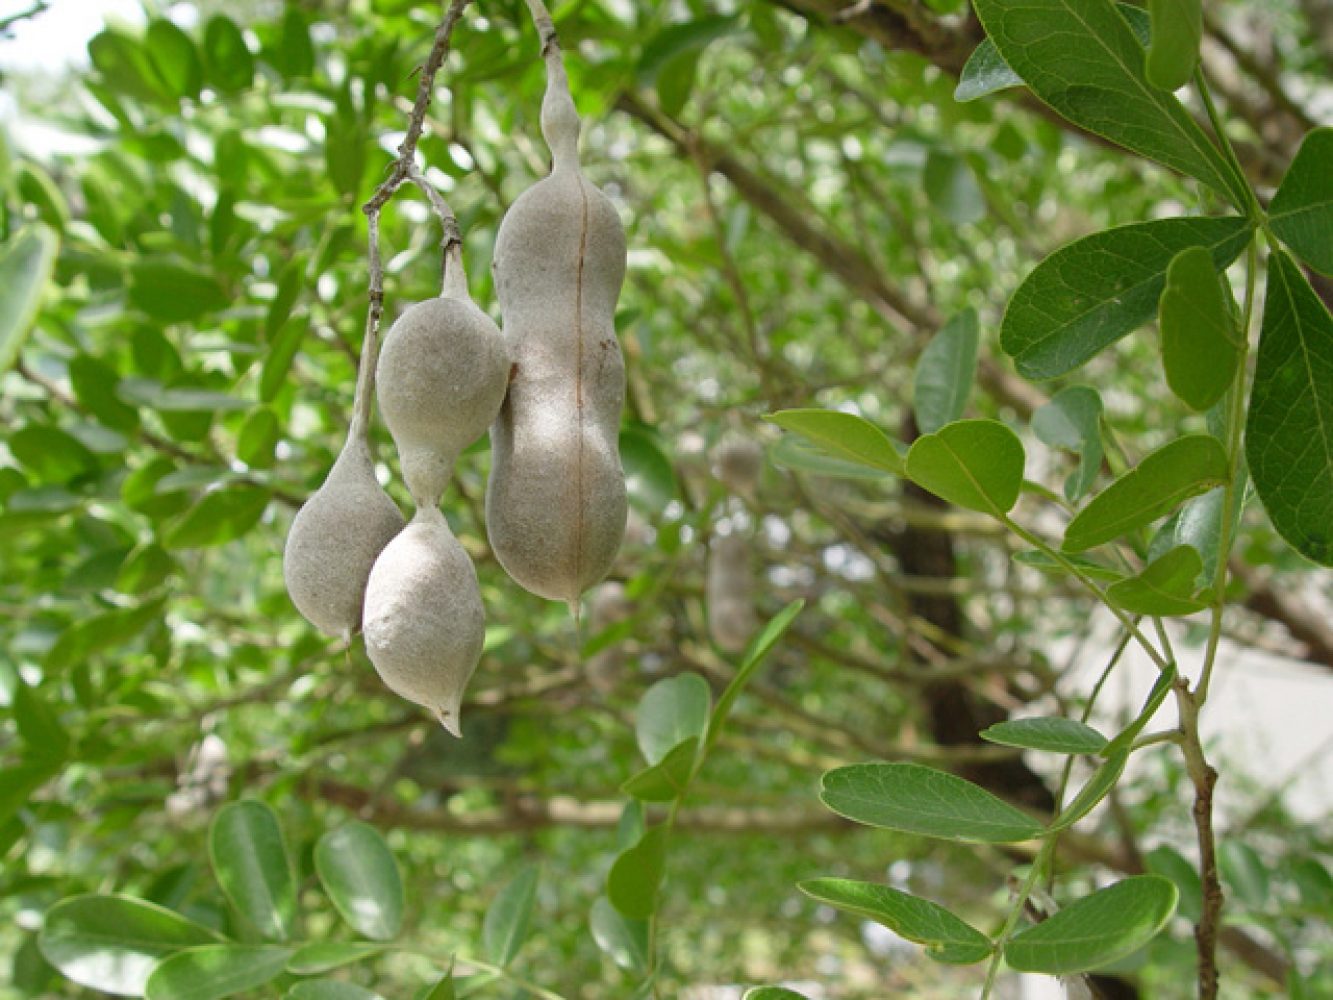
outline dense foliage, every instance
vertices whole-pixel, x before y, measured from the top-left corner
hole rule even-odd
[[[1257,773],[1217,727],[1200,741],[1187,677],[1226,676],[1257,650],[1333,670],[1329,531],[1333,523],[1330,131],[1333,37],[1320,3],[1208,3],[1200,28],[1209,90],[1169,91],[1195,39],[1101,0],[1083,4],[1102,55],[1023,43],[1068,4],[928,0],[640,3],[573,0],[554,9],[584,127],[584,170],[618,203],[631,251],[617,322],[629,378],[621,440],[632,514],[610,597],[592,591],[582,620],[515,587],[490,555],[482,511],[489,452],[484,440],[461,459],[443,509],[477,565],[488,616],[485,654],[466,701],[462,742],[381,686],[359,643],[326,639],[299,618],[282,587],[281,547],[294,512],[324,478],[345,434],[366,312],[366,201],[392,161],[444,4],[418,1],[224,3],[147,3],[142,25],[105,27],[68,78],[8,75],[20,112],[0,150],[0,560],[0,849],[0,941],[13,963],[7,995],[287,996],[448,996],[454,955],[460,996],[714,996],[707,987],[786,982],[809,997],[964,996],[1000,929],[1036,917],[1003,948],[1010,968],[1083,973],[1101,996],[1191,997],[1200,986],[1192,924],[1206,923],[1193,807],[1208,767],[1219,770],[1216,863],[1226,901],[1216,933],[1224,997],[1323,996],[1333,989],[1333,844],[1320,815],[1288,799],[1285,776]],[[521,0],[478,0],[457,27],[418,149],[428,177],[458,213],[473,297],[492,308],[491,249],[503,210],[548,167],[536,122],[544,78]],[[423,197],[405,186],[381,219],[387,316],[439,291],[440,233]],[[1089,706],[1139,626],[1163,669],[1112,712]],[[739,538],[739,598],[710,587],[709,558]],[[1107,949],[1070,953],[1059,919],[1111,927]],[[393,497],[408,508],[388,434],[376,426],[378,457]],[[764,449],[757,476],[741,461],[748,441]],[[59,0],[33,19],[78,16]],[[949,910],[914,910],[908,891]]]

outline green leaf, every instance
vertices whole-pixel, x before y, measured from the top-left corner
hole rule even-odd
[[[54,230],[40,223],[33,223],[18,231],[0,249],[0,374],[7,372],[13,365],[36,318],[43,294],[53,271],[60,239]]]
[[[635,506],[656,518],[660,516],[663,509],[678,493],[673,467],[656,432],[642,425],[624,427],[618,436],[627,492]]]
[[[778,641],[791,625],[804,607],[804,600],[797,600],[790,603],[769,621],[751,641],[742,658],[740,667],[719,698],[708,721],[704,742],[704,757],[708,755],[720,736],[736,700],[750,681]]]
[[[1112,790],[1123,772],[1129,757],[1129,748],[1120,749],[1113,753],[1107,753],[1107,748],[1103,747],[1106,758],[1067,806],[1064,807],[1048,829],[1048,833],[1062,831],[1072,826],[1092,811]]]
[[[270,345],[268,354],[264,361],[260,383],[260,398],[263,403],[272,402],[282,390],[293,361],[301,346],[309,327],[308,321],[300,317],[284,324]]]
[[[1226,482],[1230,469],[1225,451],[1217,439],[1209,435],[1189,435],[1170,442],[1148,455],[1133,469],[1123,475],[1097,496],[1071,521],[1065,533],[1063,549],[1069,552],[1079,552],[1113,540],[1163,517],[1185,500]]]
[[[109,87],[117,93],[147,102],[161,102],[169,97],[154,71],[144,48],[136,39],[118,29],[108,28],[91,38],[88,44],[89,59]]]
[[[337,192],[345,198],[354,200],[358,198],[364,177],[366,164],[365,148],[370,140],[363,123],[348,113],[338,113],[325,119],[326,137],[324,147],[327,174]]]
[[[961,420],[944,426],[936,433],[924,435],[913,443],[907,458],[907,475],[926,490],[956,505],[1000,517],[1007,513],[1016,503],[1022,487],[1025,458],[1023,447],[1016,435],[1003,424],[992,420]]]
[[[670,802],[685,792],[696,758],[700,741],[698,737],[690,737],[680,743],[666,754],[659,762],[640,771],[623,783],[621,790],[637,799],[652,802]]]
[[[253,80],[254,60],[240,30],[233,21],[222,15],[214,15],[205,26],[203,49],[206,77],[209,83],[224,93],[234,93],[248,88]]]
[[[483,924],[483,942],[485,953],[492,963],[505,967],[511,964],[527,939],[531,917],[536,898],[539,872],[535,865],[526,865],[496,897],[488,909]]]
[[[247,484],[240,484],[223,487],[207,493],[188,511],[164,533],[163,544],[168,549],[197,548],[223,544],[242,536],[257,524],[267,507],[270,495],[266,488]]]
[[[974,0],[974,10],[1002,58],[1027,84],[1034,95],[1070,121],[1127,148],[1201,180],[1239,206],[1247,204],[1249,196],[1243,179],[1235,176],[1225,158],[1181,103],[1169,93],[1152,86],[1145,77],[1143,46],[1110,0]]]
[[[284,12],[279,40],[276,49],[275,65],[286,79],[306,78],[313,74],[315,66],[315,52],[306,18],[299,8],[290,5]]]
[[[257,801],[240,801],[223,806],[215,816],[210,829],[209,848],[215,876],[225,896],[247,925],[266,940],[288,941],[294,928],[297,900],[296,882],[277,817],[267,805]]]
[[[747,990],[742,1000],[808,1000],[804,995],[782,987],[765,986]]]
[[[590,915],[590,925],[592,936],[599,949],[611,958],[614,963],[623,969],[639,974],[646,971],[648,963],[648,926],[646,921],[625,918],[605,896],[599,896],[593,904]]]
[[[1139,615],[1167,616],[1189,615],[1204,609],[1208,604],[1194,598],[1198,579],[1203,569],[1202,558],[1192,546],[1183,545],[1174,548],[1151,562],[1136,576],[1113,584],[1106,591],[1107,600],[1124,610]]]
[[[923,189],[929,203],[946,219],[954,225],[968,225],[979,221],[986,216],[986,202],[974,172],[967,159],[951,153],[933,149],[927,154],[922,177]]]
[[[1218,487],[1188,501],[1179,511],[1166,521],[1154,536],[1149,548],[1149,559],[1156,559],[1171,549],[1183,545],[1189,545],[1202,555],[1202,570],[1195,589],[1209,585],[1215,577],[1225,495],[1225,489]],[[1233,531],[1239,520],[1243,506],[1237,503],[1233,519]]]
[[[97,457],[77,438],[58,428],[47,425],[32,424],[21,428],[10,435],[7,443],[10,451],[17,461],[46,484],[67,484],[99,468]]]
[[[139,425],[139,415],[136,408],[125,403],[116,392],[119,376],[116,370],[104,362],[85,354],[78,354],[68,362],[68,373],[73,391],[80,404],[85,408],[103,425],[121,431],[133,432]]]
[[[1201,915],[1202,883],[1195,866],[1174,848],[1168,845],[1161,845],[1147,852],[1144,856],[1145,867],[1149,873],[1166,877],[1176,885],[1178,892],[1180,914],[1192,923],[1197,923]]]
[[[1095,390],[1086,386],[1070,386],[1059,391],[1033,413],[1031,424],[1034,434],[1047,446],[1071,451],[1079,457],[1078,467],[1064,480],[1065,497],[1072,502],[1084,496],[1094,483],[1103,459],[1103,449],[1101,437],[1102,399]]]
[[[163,260],[137,259],[130,265],[129,302],[155,319],[168,323],[187,322],[224,308],[230,304],[230,299],[215,277],[190,265]]]
[[[1241,217],[1171,218],[1107,229],[1067,244],[1044,259],[1021,284],[1008,303],[1001,328],[1001,348],[1014,359],[1020,375],[1032,380],[1046,380],[1068,373],[1147,321],[1156,313],[1170,263],[1181,250],[1195,246],[1205,247],[1218,269],[1226,267],[1242,252],[1250,238],[1250,224]]]
[[[664,826],[659,825],[648,829],[638,843],[624,851],[616,858],[608,874],[606,888],[607,898],[619,913],[632,920],[648,920],[654,913],[658,894],[664,873],[667,832]]]
[[[351,982],[329,979],[318,979],[296,983],[285,995],[286,1000],[382,1000],[381,996]]]
[[[1159,325],[1162,341],[1163,363],[1168,384],[1174,393],[1191,408],[1201,412],[1209,409],[1225,394],[1234,381],[1243,348],[1225,291],[1210,254],[1205,248],[1196,246],[1181,251],[1171,260],[1159,304]]]
[[[276,446],[281,436],[281,428],[277,415],[271,408],[263,407],[253,411],[248,415],[237,436],[236,450],[238,459],[250,468],[259,469],[270,468],[274,461]]]
[[[12,707],[14,721],[20,736],[27,745],[29,759],[35,761],[50,761],[55,768],[62,762],[70,746],[70,737],[57,712],[48,699],[49,692],[28,685],[21,679],[17,679],[12,694]],[[22,797],[30,795],[31,790]]]
[[[1307,134],[1271,202],[1268,219],[1272,231],[1304,261],[1322,274],[1333,275],[1333,189],[1333,128],[1326,127],[1312,130]]]
[[[1270,884],[1267,865],[1254,848],[1239,840],[1226,838],[1218,846],[1218,863],[1223,882],[1244,905],[1257,910],[1265,908],[1270,900]]]
[[[211,944],[185,950],[164,959],[154,967],[144,990],[144,1000],[218,1000],[262,986],[283,973],[292,948],[263,945]]]
[[[62,762],[59,758],[43,755],[37,759],[30,759],[16,765],[0,769],[0,824],[6,823],[27,804],[32,795],[58,773]]]
[[[889,473],[866,465],[832,457],[823,447],[796,435],[788,434],[777,439],[769,448],[769,460],[776,466],[794,471],[822,477],[881,482]]]
[[[369,942],[322,940],[302,945],[287,961],[287,972],[298,975],[312,975],[324,973],[382,953],[386,947],[382,944]]]
[[[986,935],[936,903],[881,885],[838,878],[819,878],[798,883],[798,888],[808,896],[839,909],[877,922],[905,939],[926,946],[928,955],[937,961],[954,964],[968,964],[985,960],[992,952],[992,943]]]
[[[1107,743],[1106,738],[1095,729],[1079,721],[1060,717],[1035,717],[999,722],[980,732],[980,736],[989,742],[1026,749],[1067,754],[1098,753]]]
[[[821,799],[833,811],[859,823],[932,837],[978,843],[1006,843],[1030,840],[1042,834],[1042,824],[976,785],[954,775],[920,765],[904,763],[866,763],[837,768],[823,775]]]
[[[1161,706],[1170,692],[1176,677],[1176,668],[1172,663],[1167,669],[1160,672],[1139,713],[1131,723],[1111,740],[1101,752],[1102,756],[1108,758],[1128,750]]]
[[[707,721],[712,693],[707,682],[697,674],[683,673],[657,682],[645,692],[636,711],[636,737],[639,748],[650,765],[659,763],[680,743],[692,737],[702,737]]]
[[[17,186],[20,196],[35,209],[39,220],[62,235],[70,217],[70,211],[64,195],[50,175],[38,165],[25,161],[20,164],[17,173]],[[0,363],[0,371],[7,366]],[[0,283],[0,288],[6,287]]]
[[[686,22],[667,25],[645,43],[637,68],[638,81],[645,86],[654,86],[658,92],[659,104],[664,113],[673,117],[679,114],[688,100],[695,78],[700,55],[710,43],[737,30],[740,19],[734,15],[726,16],[708,15]]]
[[[903,458],[892,442],[878,427],[861,417],[852,414],[820,409],[792,409],[767,415],[765,419],[812,442],[827,454],[879,471],[901,476],[905,474]]]
[[[1270,256],[1265,308],[1246,429],[1246,457],[1256,490],[1276,530],[1297,551],[1320,565],[1333,565],[1333,318],[1289,256],[1278,249]]]
[[[149,63],[165,91],[179,98],[197,98],[203,85],[203,67],[198,51],[188,34],[166,18],[156,18],[147,27],[144,46]]]
[[[1097,969],[1132,953],[1149,942],[1165,924],[1174,911],[1178,895],[1175,886],[1166,879],[1151,875],[1141,875],[1128,878],[1086,897],[1059,911],[1044,922],[1020,931],[1005,946],[1004,955],[1008,964],[1018,971],[1063,974]]]
[[[358,821],[353,821],[322,836],[316,846],[314,856],[315,867],[322,885],[345,922],[359,933],[373,940],[389,940],[401,929],[404,905],[403,887],[396,861],[384,840],[373,827]]]
[[[975,377],[979,336],[978,322],[975,310],[968,308],[954,317],[936,333],[923,351],[917,363],[914,380],[913,407],[918,430],[922,433],[932,433],[962,416]]]
[[[42,956],[68,979],[101,992],[127,996],[141,996],[152,969],[158,960],[182,949],[217,942],[215,933],[169,910],[141,900],[119,895],[80,895],[60,901],[46,912],[39,943]]]
[[[1013,557],[1014,561],[1051,575],[1071,575],[1063,564],[1044,551],[1038,550],[1027,550],[1016,553]],[[1095,580],[1113,582],[1123,578],[1123,574],[1103,563],[1076,555],[1066,555],[1065,559],[1087,576]]]
[[[1199,60],[1199,51],[1203,33],[1202,0],[1148,0],[1148,9],[1152,27],[1152,40],[1146,55],[1145,76],[1149,83],[1163,91],[1174,91],[1188,83]]]
[[[452,961],[449,970],[426,992],[418,994],[419,1000],[457,1000]]]
[[[976,47],[964,66],[954,96],[957,102],[966,102],[1006,89],[1023,85],[1023,80],[1004,61],[990,39],[986,38]],[[1126,3],[1117,3],[1117,9],[1129,25],[1140,45],[1146,49],[1150,43],[1150,21],[1147,11]]]

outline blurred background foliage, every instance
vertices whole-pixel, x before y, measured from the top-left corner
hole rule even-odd
[[[477,941],[485,908],[526,858],[544,867],[524,974],[571,997],[627,996],[630,980],[597,950],[586,920],[615,850],[621,782],[636,770],[632,707],[651,682],[687,668],[723,685],[736,659],[711,641],[705,587],[708,548],[724,534],[743,538],[760,621],[799,596],[808,606],[750,691],[684,810],[663,899],[668,992],[787,978],[829,997],[958,996],[963,981],[796,894],[794,881],[825,872],[907,883],[985,921],[997,912],[1011,858],[850,827],[819,807],[814,790],[823,767],[873,757],[945,763],[1017,801],[1040,806],[1050,793],[1033,763],[976,743],[976,729],[1008,714],[1079,705],[1106,653],[1106,625],[1061,581],[1016,564],[991,525],[886,479],[843,478],[759,419],[782,406],[848,407],[906,438],[914,361],[934,330],[967,306],[981,316],[982,372],[968,411],[1023,427],[1042,395],[1007,370],[994,341],[1004,299],[1034,261],[1069,239],[1107,225],[1210,207],[1196,187],[1067,130],[1017,91],[969,104],[953,100],[959,67],[981,35],[960,2],[570,2],[554,5],[584,126],[585,171],[615,199],[629,232],[630,265],[618,323],[630,379],[622,442],[634,515],[614,576],[624,587],[624,611],[584,624],[585,657],[566,609],[522,593],[489,557],[481,511],[488,457],[485,441],[461,460],[445,513],[477,563],[489,618],[487,651],[469,694],[461,743],[382,688],[361,651],[315,634],[283,591],[279,554],[292,513],[325,476],[345,433],[367,300],[364,202],[390,163],[442,5],[416,0],[145,2],[142,16],[100,26],[74,66],[7,65],[27,26],[89,17],[77,0],[38,4],[0,38],[9,120],[0,158],[1,234],[59,243],[33,331],[0,331],[0,503],[0,850],[0,952],[13,957],[6,997],[79,995],[43,961],[33,942],[45,909],[74,892],[123,890],[221,927],[231,918],[212,886],[203,850],[209,819],[222,801],[253,796],[272,804],[292,839],[309,894],[312,844],[328,828],[353,815],[384,831],[404,867],[411,938],[440,955]],[[1330,988],[1328,797],[1293,807],[1282,775],[1257,773],[1218,736],[1228,807],[1227,996],[1256,997]],[[537,122],[543,75],[519,0],[484,0],[469,10],[441,76],[419,153],[462,221],[473,296],[493,308],[489,255],[503,209],[547,168]],[[1329,119],[1333,32],[1326,2],[1210,3],[1206,60],[1252,178],[1270,187],[1307,127]],[[1255,516],[1246,525],[1228,661],[1254,651],[1305,662],[1325,701],[1333,654],[1329,574],[1311,571]],[[1160,754],[1069,844],[1069,863],[1087,873],[1185,865],[1192,844],[1179,764]],[[1150,337],[1129,338],[1078,375],[1103,391],[1109,423],[1136,455],[1201,422],[1169,397]],[[419,195],[406,187],[383,216],[388,315],[437,291],[439,234]],[[1188,996],[1193,943],[1183,918],[1128,972],[1143,997]],[[388,996],[407,996],[440,970],[429,962],[384,959],[354,974]],[[719,442],[762,447],[762,472],[750,483],[719,469]],[[1057,490],[1071,458],[1032,446],[1042,463],[1028,472]],[[378,454],[391,493],[406,506],[389,437],[377,428]],[[1316,756],[1303,768],[1327,791],[1328,767]]]

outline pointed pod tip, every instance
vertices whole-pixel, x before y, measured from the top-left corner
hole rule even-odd
[[[460,704],[461,698],[450,704],[442,704],[435,707],[434,712],[436,719],[449,734],[458,739],[462,739]]]

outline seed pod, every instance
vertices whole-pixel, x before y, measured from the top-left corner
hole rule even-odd
[[[713,471],[716,478],[733,493],[751,499],[755,494],[763,467],[763,452],[759,444],[752,439],[732,434],[719,442],[712,452]]]
[[[719,648],[731,654],[742,651],[759,625],[754,608],[754,581],[748,544],[739,534],[715,536],[710,544],[705,592],[710,636]]]
[[[575,603],[582,592],[607,574],[623,537],[627,507],[617,439],[626,378],[614,327],[615,307],[626,265],[626,243],[617,213],[607,197],[582,176],[577,157],[579,123],[556,46],[547,50],[547,87],[541,111],[542,130],[553,155],[553,172],[520,196],[504,217],[496,237],[494,269],[506,340],[514,363],[508,395],[491,433],[493,461],[487,495],[487,531],[499,562],[520,585],[541,597]]]
[[[396,504],[389,498],[376,479],[367,440],[360,424],[355,420],[344,447],[321,488],[301,508],[294,519],[286,541],[283,560],[284,579],[293,603],[305,618],[326,633],[346,639],[360,629],[363,600],[372,565],[386,545],[403,528],[404,520]]]
[[[410,524],[386,547],[371,572],[365,598],[364,629],[367,654],[383,681],[393,692],[430,710],[452,735],[461,736],[459,712],[464,690],[479,660],[485,638],[484,612],[474,567],[437,507],[420,507]]]
[[[509,359],[498,327],[470,298],[458,253],[446,268],[446,286],[442,296],[410,306],[388,332],[376,372],[381,412],[398,448],[404,480],[418,507],[435,507],[444,491],[460,452],[483,435],[498,413],[507,388]]]

